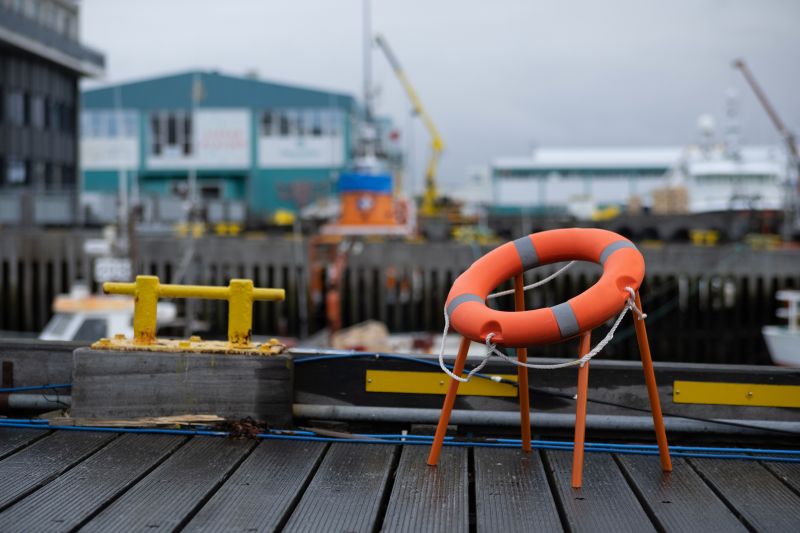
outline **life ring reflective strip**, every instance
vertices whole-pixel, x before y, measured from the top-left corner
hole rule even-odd
[[[626,286],[638,291],[644,276],[645,267],[642,255],[632,242],[617,234],[606,230],[587,228],[572,228],[539,232],[502,245],[479,259],[455,280],[444,306],[455,331],[476,342],[484,342],[488,333],[494,333],[492,341],[511,347],[553,343],[570,338],[599,326],[619,313],[624,307],[629,296]],[[485,303],[487,295],[504,281],[534,267],[567,260],[579,260],[595,262],[603,266],[603,274],[596,284],[568,301],[551,307],[520,312],[492,310]]]

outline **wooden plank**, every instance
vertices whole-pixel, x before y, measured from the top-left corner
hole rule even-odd
[[[585,459],[582,490],[571,488],[572,451],[544,451],[546,461],[546,465],[553,478],[553,486],[566,528],[574,532],[614,531],[619,533],[626,532],[636,533],[656,530],[610,454],[602,453],[587,453]]]
[[[69,531],[78,526],[100,508],[131,485],[184,441],[183,437],[168,435],[141,435],[127,434],[116,439],[107,446],[53,481],[0,514],[0,531],[24,530],[28,532]]]
[[[426,460],[429,450],[429,446],[404,446],[383,525],[383,531],[467,532],[469,527],[468,450],[464,448],[444,448],[437,467],[427,467]]]
[[[61,431],[48,436],[34,443],[0,462],[0,509],[5,508],[23,496],[49,481],[86,457],[112,439],[116,435],[110,433]]]
[[[31,429],[5,428],[0,428],[0,458],[4,458],[24,446],[33,441],[46,435],[46,431]]]
[[[317,465],[326,447],[326,443],[312,442],[263,441],[259,445],[192,520],[184,531],[275,531],[285,522],[294,503],[299,499],[300,493]]]
[[[753,529],[761,531],[780,531],[793,532],[800,531],[800,497],[759,463],[755,461],[716,459],[689,459],[691,463],[711,486]]]
[[[732,532],[747,531],[745,527],[728,508],[705,483],[689,464],[681,458],[673,458],[673,473],[663,474],[658,457],[629,455],[619,455],[619,461],[623,470],[631,481],[641,500],[664,531],[682,531],[699,530]]]
[[[336,443],[331,445],[323,461],[298,505],[292,514],[285,528],[286,532],[369,531],[375,529],[379,511],[397,448],[385,445]]]
[[[763,462],[762,464],[775,475],[781,479],[786,484],[793,488],[796,492],[800,493],[800,463]]]
[[[563,531],[554,499],[546,475],[540,454],[536,451],[527,454],[518,449],[474,448],[474,469],[477,531],[491,532],[498,531],[510,532],[551,531]]]
[[[197,507],[209,496],[228,474],[253,447],[255,442],[215,437],[195,437],[85,525],[82,531],[126,531],[150,529],[173,530],[189,519]]]

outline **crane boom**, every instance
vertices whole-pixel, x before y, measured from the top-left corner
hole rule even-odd
[[[444,148],[444,142],[436,126],[424,107],[416,91],[405,74],[397,58],[384,37],[376,34],[375,43],[381,48],[396,76],[403,87],[412,105],[414,111],[422,120],[431,138],[431,155],[426,169],[425,180],[425,189],[420,212],[424,215],[436,215],[438,194],[436,179],[439,157]]]
[[[800,231],[800,157],[794,135],[785,125],[773,107],[744,60],[736,59],[733,64],[734,68],[740,70],[748,84],[765,110],[786,145],[787,153],[796,182],[793,195],[789,194],[787,198],[787,203],[784,234],[785,238],[790,239],[793,232]]]
[[[785,125],[756,80],[746,63],[741,59],[736,59],[733,64],[734,67],[741,71],[745,79],[771,120],[776,129],[783,139],[787,149],[790,158],[793,163],[800,178],[800,154],[798,151],[794,135]],[[800,191],[800,179],[798,180],[798,191]]]

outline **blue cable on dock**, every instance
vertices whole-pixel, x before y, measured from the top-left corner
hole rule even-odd
[[[257,437],[264,440],[286,440],[290,441],[401,445],[428,445],[433,437],[428,436],[355,434],[355,438],[347,438],[320,436],[308,431],[276,430],[272,432],[259,434]],[[728,459],[753,460],[772,462],[800,463],[800,450],[777,450],[750,448],[723,448],[679,447],[687,451],[670,452],[672,457]],[[52,426],[39,422],[14,422],[0,419],[0,427],[32,429],[145,434],[166,434],[173,435],[227,437],[231,434],[225,431],[148,428],[113,428],[90,426]],[[650,445],[631,445],[607,443],[586,443],[586,452],[611,453],[630,455],[658,455],[657,449],[649,449]],[[488,439],[484,441],[458,440],[446,438],[444,446],[468,447],[518,448],[520,441],[516,439]],[[533,447],[539,449],[572,451],[572,443],[557,441],[534,441]],[[774,455],[747,455],[747,453],[772,454]],[[707,450],[715,453],[699,453]]]
[[[29,391],[33,391],[57,389],[67,389],[71,388],[71,384],[48,384],[44,385],[28,386],[5,388],[0,388],[0,393],[9,393]]]

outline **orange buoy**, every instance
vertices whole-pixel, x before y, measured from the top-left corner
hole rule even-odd
[[[454,283],[446,301],[446,311],[454,329],[467,338],[476,342],[484,342],[488,334],[493,334],[492,342],[514,347],[548,344],[575,337],[599,326],[621,312],[630,296],[627,288],[638,290],[644,277],[645,265],[642,255],[632,242],[617,234],[606,230],[587,228],[571,228],[539,232],[502,245],[473,263]],[[484,302],[490,292],[506,280],[535,267],[568,260],[579,260],[595,262],[603,266],[603,274],[597,283],[579,295],[556,306],[520,312],[507,312],[489,308]]]

